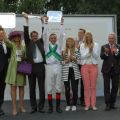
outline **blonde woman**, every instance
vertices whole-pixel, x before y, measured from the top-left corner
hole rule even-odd
[[[98,65],[99,51],[99,47],[97,43],[93,41],[93,38],[92,33],[88,32],[85,35],[84,43],[82,43],[80,47],[81,61],[82,66],[81,71],[82,76],[84,85],[84,92],[85,106],[85,110],[89,110],[90,104],[93,110],[97,110],[96,105],[96,83],[98,76]]]
[[[76,107],[78,96],[78,82],[80,78],[80,74],[79,69],[77,62],[77,59],[80,57],[79,52],[76,48],[75,50],[75,42],[73,38],[72,37],[68,37],[70,38],[67,38],[66,42],[66,46],[65,50],[64,50],[62,55],[63,59],[62,66],[62,79],[64,82],[65,87],[65,91],[66,101],[67,105],[65,110],[68,111],[71,109],[73,110],[71,111],[76,111]],[[73,96],[72,99],[72,106],[71,108],[70,99],[70,84],[71,84]]]
[[[19,31],[12,31],[9,35],[9,39],[11,40],[6,39],[5,41],[7,46],[11,49],[11,55],[9,64],[6,78],[6,83],[10,85],[11,86],[11,90],[12,106],[12,115],[17,115],[16,101],[17,93],[17,86],[19,89],[19,110],[22,112],[26,112],[26,110],[25,110],[23,101],[24,97],[24,87],[26,83],[25,79],[25,75],[17,73],[17,67],[20,62],[21,62],[25,55],[25,51],[23,45],[22,47],[21,41],[22,39],[21,38],[23,34],[23,32]]]

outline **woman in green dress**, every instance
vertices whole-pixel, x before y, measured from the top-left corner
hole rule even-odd
[[[16,99],[17,93],[17,86],[19,89],[19,111],[22,112],[26,112],[25,108],[24,107],[24,87],[26,83],[26,76],[22,74],[18,73],[17,72],[17,67],[20,62],[25,58],[25,51],[24,46],[20,43],[22,43],[22,38],[23,32],[19,31],[12,31],[9,35],[9,41],[7,38],[5,41],[6,45],[11,49],[11,55],[10,59],[7,73],[6,80],[5,82],[11,86],[11,90],[12,106],[12,115],[17,115]]]

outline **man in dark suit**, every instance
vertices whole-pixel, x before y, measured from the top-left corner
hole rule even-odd
[[[7,71],[8,63],[8,59],[10,56],[10,50],[9,50],[4,42],[5,34],[4,30],[1,26],[0,28],[0,116],[4,114],[4,110],[3,112],[2,107],[4,99],[4,98],[5,84],[6,86],[5,81],[5,79]]]
[[[106,107],[105,110],[115,109],[116,108],[115,105],[116,99],[118,88],[119,79],[120,69],[119,63],[120,59],[120,48],[118,44],[116,44],[116,38],[115,33],[111,33],[110,35],[109,33],[108,40],[108,44],[105,45],[101,47],[101,52],[100,56],[102,60],[103,59],[102,71],[104,80],[104,94]],[[110,87],[110,86],[110,81],[111,79],[112,87]]]
[[[26,46],[26,52],[28,59],[32,64],[32,71],[31,75],[28,76],[29,81],[30,93],[30,101],[32,109],[31,113],[33,113],[37,112],[37,108],[40,113],[44,113],[43,108],[44,108],[45,98],[45,64],[44,66],[45,62],[45,56],[44,45],[43,40],[38,38],[38,33],[36,31],[32,31],[30,35],[31,36],[31,40],[29,36],[28,19],[28,15],[24,13],[23,12],[23,17],[25,18],[27,26],[24,26],[24,38]],[[39,93],[39,102],[37,106],[36,95],[36,77],[38,81]]]
[[[76,42],[76,46],[79,50],[80,49],[80,45],[84,42],[84,38],[86,31],[85,29],[81,28],[80,28],[78,32],[78,40]],[[80,101],[80,105],[85,106],[84,97],[84,91],[83,80],[81,76],[80,83],[80,99],[79,97]],[[78,63],[80,71],[81,71],[81,66],[82,68],[81,62],[82,61],[78,60]]]

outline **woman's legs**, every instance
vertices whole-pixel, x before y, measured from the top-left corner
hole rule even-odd
[[[91,93],[91,104],[92,108],[94,108],[96,104],[96,83],[98,75],[98,66],[96,65],[91,65],[90,72],[90,84],[91,86],[90,87],[91,91],[90,89]]]
[[[19,86],[19,105],[20,103],[19,107],[21,112],[26,112],[25,108],[24,107],[24,86]]]
[[[67,106],[70,106],[70,82],[69,81],[65,81],[64,83],[65,89],[65,94]]]
[[[73,101],[72,105],[75,106],[76,106],[78,97],[78,80],[75,80],[74,69],[72,68],[70,68],[69,72],[70,70],[70,78],[72,90],[73,96],[72,101]]]
[[[81,69],[82,79],[83,77],[84,91],[85,105],[86,108],[89,108],[90,106],[90,80],[89,77],[90,79],[89,73],[90,75],[89,71],[90,73],[89,69],[89,65],[83,65]]]
[[[16,103],[16,94],[17,86],[15,86],[11,85],[11,92],[12,104],[12,114],[15,115],[17,114]]]

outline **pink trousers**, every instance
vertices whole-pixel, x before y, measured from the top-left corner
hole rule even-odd
[[[84,64],[86,65],[82,65],[81,72],[83,80],[84,88],[84,95],[85,103],[85,107],[88,107],[89,108],[91,104],[92,108],[95,107],[96,103],[96,83],[98,76],[98,65],[90,64]]]

